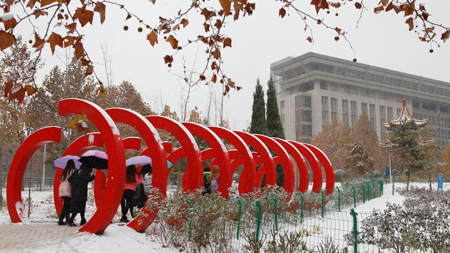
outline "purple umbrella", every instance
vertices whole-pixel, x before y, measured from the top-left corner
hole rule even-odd
[[[70,160],[73,160],[75,164],[75,168],[78,169],[80,168],[81,164],[80,160],[79,162],[80,157],[72,155],[67,155],[65,156],[64,156],[55,160],[54,163],[54,164],[57,168],[61,168],[63,169],[67,166],[67,162]]]
[[[126,160],[126,166],[133,165],[139,166],[141,165],[152,164],[152,160],[150,157],[143,155],[142,156],[138,156],[132,157]],[[169,169],[172,165],[172,163],[168,161],[167,162],[168,167]]]
[[[96,150],[89,150],[82,154],[80,160],[80,162],[88,167],[92,168],[101,169],[107,169],[108,165],[108,157],[106,153],[102,151]]]

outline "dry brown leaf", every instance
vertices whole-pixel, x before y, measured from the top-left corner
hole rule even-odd
[[[64,39],[58,34],[53,32],[50,36],[48,40],[47,41],[50,45],[52,53],[53,55],[55,50],[56,45],[61,46],[59,47],[63,48],[63,43]]]
[[[82,43],[78,40],[73,44],[73,47],[75,51],[75,55],[77,59],[79,59],[84,56],[85,56],[84,48]]]
[[[14,35],[10,33],[6,32],[2,30],[0,30],[0,47],[1,51],[2,51],[7,48],[13,45],[14,44],[16,44],[16,39]]]
[[[41,3],[41,7],[43,7],[50,4],[54,2],[58,2],[58,0],[41,0],[40,3]]]
[[[312,0],[311,3],[311,5],[314,5],[317,13],[318,13],[320,9],[329,9],[329,6],[327,1],[325,0]]]
[[[406,23],[409,25],[409,31],[413,30],[414,28],[414,21],[412,17],[408,18],[405,22]]]
[[[13,86],[13,82],[12,80],[10,81],[5,83],[5,92],[4,97],[8,97],[8,95],[10,92]]]
[[[166,40],[166,42],[169,42],[174,50],[175,49],[178,47],[178,41],[172,36],[174,35],[170,35]]]
[[[73,17],[74,20],[78,19],[80,23],[82,26],[83,27],[88,23],[92,24],[94,12],[89,10],[85,10],[86,6],[85,5],[81,8],[77,8]]]
[[[189,23],[190,22],[186,19],[184,19],[179,23],[183,25],[183,27],[186,27]]]
[[[30,85],[26,85],[25,88],[26,92],[28,96],[35,94],[37,91],[37,90],[34,86]]]
[[[384,10],[384,7],[383,6],[379,6],[375,8],[374,9],[374,13],[377,14]]]
[[[81,120],[85,120],[86,119],[86,115],[83,114],[76,117],[77,118],[72,119],[66,127],[66,129],[71,128],[76,128],[75,124]]]
[[[158,44],[158,36],[154,31],[153,29],[151,32],[151,34],[150,32],[147,36],[147,41],[148,39],[150,43],[153,47],[156,44]]]
[[[383,4],[381,5],[386,6],[389,2],[389,0],[380,0],[379,4]]]
[[[64,48],[69,47],[67,46],[72,46],[74,42],[74,37],[72,36],[67,36],[65,37],[64,38]]]
[[[279,11],[279,16],[281,16],[281,18],[285,18],[284,17],[286,14],[286,10],[284,8],[280,8]]]
[[[172,63],[173,61],[173,57],[168,55],[167,54],[164,58],[165,64]]]
[[[100,19],[102,25],[105,20],[105,10],[106,6],[102,3],[101,2],[97,2],[95,5],[94,11],[99,13],[100,15]]]
[[[223,48],[228,47],[226,46],[231,47],[232,47],[232,39],[230,38],[225,38],[224,42],[223,43]]]
[[[224,10],[226,16],[231,15],[231,0],[219,0],[223,10]]]
[[[357,2],[355,2],[355,6],[357,9],[361,9],[362,7],[361,3]]]
[[[211,82],[216,83],[217,79],[216,73],[215,75],[214,73],[211,79]]]

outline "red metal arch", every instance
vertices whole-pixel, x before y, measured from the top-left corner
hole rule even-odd
[[[107,180],[105,173],[101,170],[97,170],[94,182],[94,197],[96,206],[98,207],[103,197],[103,195],[105,191],[106,183],[106,178]],[[124,149],[125,151],[136,150],[140,150],[141,148],[141,139],[138,137],[130,137],[123,139],[123,143]]]
[[[308,190],[309,180],[309,174],[308,170],[307,165],[298,149],[297,149],[290,143],[282,139],[276,138],[272,138],[276,141],[282,145],[286,150],[293,158],[296,163],[299,173],[299,182],[298,191],[301,192],[305,192]]]
[[[158,116],[146,116],[146,117],[154,127],[164,130],[170,133],[179,141],[181,145],[185,150],[189,166],[187,168],[185,173],[186,175],[183,179],[182,185],[183,189],[189,191],[199,189],[204,185],[202,185],[203,175],[203,168],[200,156],[200,151],[191,133],[187,129],[187,128],[178,122],[166,117]],[[167,170],[167,163],[164,165]],[[168,174],[166,170],[166,178]]]
[[[85,114],[88,119],[93,123],[100,132],[104,140],[106,149],[108,153],[108,183],[105,190],[109,194],[105,194],[103,199],[97,210],[91,219],[84,226],[79,229],[80,232],[103,233],[105,229],[109,226],[111,221],[114,217],[122,197],[125,181],[125,170],[122,169],[125,167],[125,154],[121,136],[114,122],[108,114],[101,108],[97,105],[88,101],[70,98],[59,101],[59,109],[60,115],[65,116],[72,114]]]
[[[294,145],[307,160],[308,161],[312,171],[313,177],[313,184],[312,191],[317,193],[318,192],[322,189],[322,184],[323,180],[322,171],[320,164],[318,160],[312,151],[302,144],[294,141],[287,141],[290,143]]]
[[[294,190],[295,186],[295,174],[293,164],[286,149],[273,139],[263,135],[255,134],[254,136],[261,140],[261,141],[278,156],[274,158],[275,164],[280,164],[283,166],[284,178],[284,183],[283,187],[285,191],[292,194]]]
[[[245,132],[239,131],[234,131],[237,135],[241,137],[246,143],[254,148],[259,155],[261,160],[262,165],[257,172],[257,181],[260,186],[264,175],[266,175],[266,185],[276,185],[277,179],[275,164],[272,156],[269,151],[267,147],[262,141],[251,134]]]
[[[47,127],[38,130],[26,138],[18,149],[15,154],[9,170],[7,182],[7,204],[10,217],[13,223],[23,222],[25,218],[23,211],[23,206],[21,192],[22,181],[25,170],[29,160],[38,148],[47,143],[54,142],[60,142],[61,138],[61,127]]]
[[[227,150],[225,146],[218,136],[210,129],[195,123],[187,123],[182,123],[192,134],[197,136],[201,138],[208,143],[212,150],[215,156],[214,155],[215,160],[219,163],[220,175],[219,191],[224,198],[228,198],[228,189],[231,188],[233,171],[231,171],[231,164],[229,155]],[[203,163],[207,159],[203,152],[202,153],[201,158]],[[203,176],[202,179],[203,182]]]
[[[334,170],[327,156],[321,150],[314,146],[310,144],[304,144],[304,145],[311,150],[321,163],[324,169],[326,176],[326,195],[327,195],[331,194],[334,190],[335,184],[335,179]]]
[[[80,137],[71,143],[62,156],[71,155],[75,155],[79,156],[85,151],[90,148],[95,147],[103,147],[104,143],[100,133],[90,133]],[[54,202],[56,211],[59,217],[61,213],[63,204],[63,200],[59,198],[59,194],[60,178],[63,168],[57,168],[55,173],[53,190],[54,192]]]
[[[232,144],[238,152],[239,159],[244,165],[244,169],[241,174],[239,181],[239,193],[242,194],[251,193],[255,187],[260,188],[260,184],[259,186],[256,179],[256,164],[250,151],[247,145],[241,137],[235,133],[224,128],[220,127],[207,127],[210,129],[220,138]],[[232,165],[234,161],[233,160],[231,167],[234,173],[236,167]],[[233,159],[231,154],[229,150],[229,155],[231,159]]]
[[[167,161],[164,147],[159,135],[153,125],[143,116],[131,110],[120,108],[112,108],[105,110],[115,122],[121,122],[129,125],[136,129],[141,135],[148,147],[152,147],[153,152],[148,155],[152,158],[153,170],[153,174],[152,187],[159,189],[164,196],[166,196],[167,182],[168,175],[167,170]],[[157,210],[148,210],[143,208],[138,215],[139,221],[135,219],[130,222],[127,226],[142,232],[146,230],[157,216]]]

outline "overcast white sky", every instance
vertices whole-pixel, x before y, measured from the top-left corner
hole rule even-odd
[[[309,35],[304,29],[304,22],[294,12],[282,19],[278,17],[279,2],[271,1],[257,1],[255,14],[226,25],[222,32],[233,39],[232,48],[226,48],[222,53],[225,71],[238,85],[244,88],[238,92],[232,91],[225,99],[225,118],[229,118],[230,126],[233,130],[242,130],[250,124],[253,94],[258,77],[265,88],[270,75],[270,64],[289,56],[297,56],[310,52],[351,60],[356,56],[345,40],[334,41],[335,33],[320,27],[311,22],[315,43],[309,43],[306,39]],[[87,34],[85,38],[85,48],[96,65],[96,70],[101,79],[105,77],[100,45],[106,45],[114,72],[115,85],[125,80],[132,82],[155,111],[161,110],[156,100],[170,105],[171,109],[179,111],[181,98],[187,96],[181,87],[187,87],[179,76],[183,74],[182,57],[184,52],[187,64],[195,64],[197,70],[203,69],[204,49],[201,45],[194,45],[175,56],[176,63],[169,69],[164,63],[163,56],[172,53],[168,44],[160,38],[160,44],[153,49],[145,38],[149,31],[145,29],[142,33],[137,33],[138,23],[132,19],[125,21],[126,14],[117,8],[108,6],[106,10],[107,16],[105,23],[100,27],[98,14],[94,20],[95,27],[86,26],[81,30]],[[450,50],[449,42],[441,44],[440,48],[433,44],[434,53],[429,53],[430,45],[419,41],[415,33],[408,31],[408,25],[404,23],[405,18],[392,12],[375,15],[372,10],[378,1],[365,1],[369,6],[356,28],[359,12],[355,11],[353,3],[338,12],[339,16],[335,16],[334,8],[328,16],[323,10],[321,14],[327,23],[341,27],[350,32],[348,37],[355,51],[358,62],[449,82]],[[154,6],[147,0],[124,1],[129,11],[136,14],[151,25],[155,25],[160,15],[167,16],[178,11],[183,1],[177,0],[158,0]],[[425,6],[437,23],[450,24],[450,18],[446,13],[450,8],[450,0],[429,0]],[[196,106],[205,113],[209,87],[199,85],[192,94],[189,105],[191,110]],[[192,37],[200,33],[193,28],[196,22],[202,23],[204,19],[201,15],[191,15],[189,29],[185,32]],[[47,65],[41,73],[40,78],[61,60],[55,56],[46,58]],[[314,6],[309,5],[310,1],[303,1],[304,9],[315,16]],[[45,51],[48,56],[51,49],[46,45]],[[130,26],[128,31],[123,30],[124,25]],[[216,87],[218,97],[220,87]],[[65,52],[59,49],[59,54]]]

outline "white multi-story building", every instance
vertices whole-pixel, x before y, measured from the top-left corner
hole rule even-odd
[[[288,57],[271,64],[271,73],[277,88],[277,98],[282,122],[286,139],[309,143],[312,136],[322,131],[327,124],[331,123],[334,117],[344,123],[349,123],[353,130],[356,120],[365,110],[374,126],[381,142],[387,131],[383,126],[383,122],[387,122],[388,118],[396,119],[402,107],[402,99],[406,99],[408,108],[412,109],[412,113],[417,120],[430,118],[428,126],[433,126],[437,129],[434,134],[439,145],[444,148],[450,140],[450,83],[445,82],[364,64],[309,52],[298,57]]]

